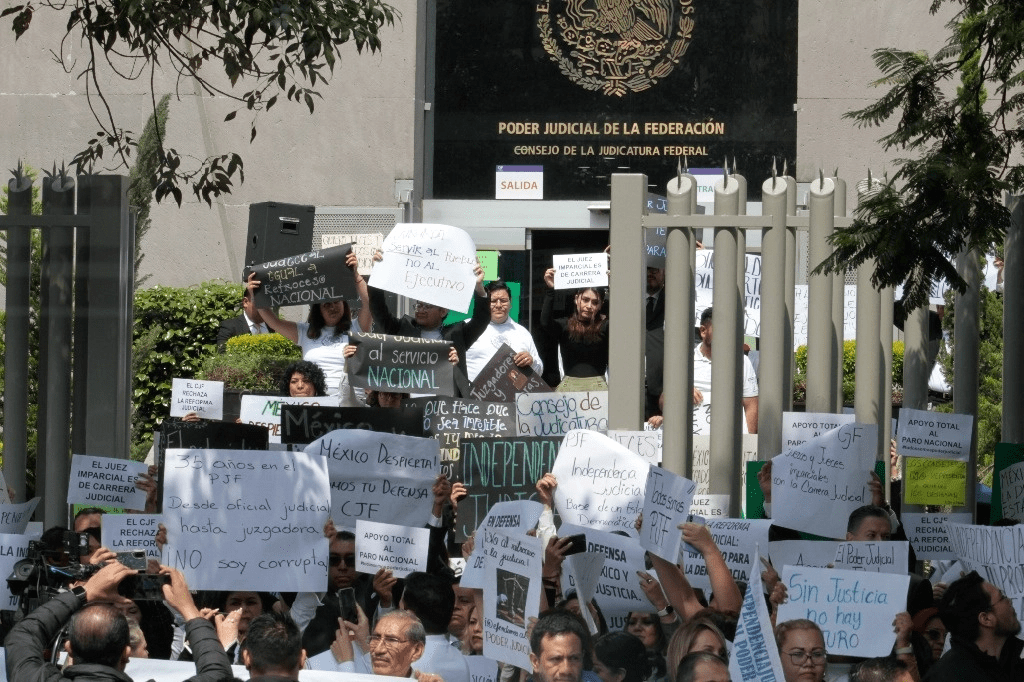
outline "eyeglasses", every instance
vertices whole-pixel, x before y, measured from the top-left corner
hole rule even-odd
[[[789,652],[785,652],[790,658],[793,664],[799,666],[803,665],[807,660],[811,661],[813,665],[818,665],[823,663],[826,659],[826,651],[820,649],[816,649],[809,652],[801,649],[797,649]]]
[[[354,554],[341,555],[331,553],[333,554],[329,554],[329,565],[332,567],[336,567],[344,562],[347,566],[354,567],[355,565],[356,558]]]
[[[417,310],[431,310],[440,307],[435,305],[421,302],[417,302],[414,307]]]
[[[991,610],[995,608],[999,603],[1005,600],[1008,600],[1009,598],[1006,594],[1001,591],[999,593],[999,599],[991,603],[987,610]]]
[[[928,629],[923,633],[926,638],[931,641],[937,642],[944,641],[946,636],[946,632],[936,629]]]
[[[370,636],[369,641],[370,647],[373,648],[383,643],[385,648],[392,649],[401,644],[407,643],[411,640],[405,639],[399,639],[393,636],[374,634]]]
[[[510,305],[510,299],[492,299],[489,304],[493,307],[502,307]]]

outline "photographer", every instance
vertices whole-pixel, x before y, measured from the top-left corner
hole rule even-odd
[[[131,651],[128,622],[115,605],[126,600],[116,590],[123,579],[138,573],[117,562],[110,562],[83,584],[54,597],[32,612],[13,628],[5,643],[7,652],[7,679],[22,682],[67,681],[86,678],[92,682],[127,682],[131,680],[123,672]],[[197,675],[189,679],[193,682],[212,682],[231,677],[232,671],[212,623],[200,617],[183,576],[180,572],[162,565],[159,573],[170,577],[162,589],[166,602],[180,612],[186,621],[187,636],[196,655]],[[46,661],[45,654],[70,618],[69,640],[66,646],[72,664],[63,671],[57,666]]]

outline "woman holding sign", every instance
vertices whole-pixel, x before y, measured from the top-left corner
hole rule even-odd
[[[604,300],[603,292],[594,288],[585,288],[578,291],[575,297],[575,312],[570,318],[553,318],[555,268],[549,268],[543,276],[547,286],[541,314],[541,325],[550,339],[556,342],[561,353],[564,375],[563,380],[556,389],[560,392],[599,390],[608,390],[604,378],[608,364],[609,351],[608,318],[601,313]]]
[[[357,291],[361,302],[361,307],[357,319],[352,319],[349,304],[343,299],[324,301],[311,305],[307,321],[298,323],[281,319],[270,308],[259,308],[261,317],[271,329],[294,342],[302,348],[304,360],[316,363],[326,375],[328,395],[337,397],[341,406],[361,406],[348,382],[343,351],[349,340],[349,333],[369,331],[372,323],[370,314],[368,289],[364,278],[357,274],[358,258],[351,251],[346,258],[346,265],[354,272]],[[246,285],[249,290],[254,291],[262,284],[251,273]]]

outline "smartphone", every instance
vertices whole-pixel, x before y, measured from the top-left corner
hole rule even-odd
[[[585,534],[579,534],[575,535],[569,536],[566,539],[570,540],[570,545],[565,554],[566,556],[579,553],[585,552],[587,548],[586,538]]]
[[[337,594],[340,603],[341,617],[345,620],[351,623],[358,623],[358,612],[356,606],[356,601],[353,587],[338,589]]]
[[[131,569],[145,572],[147,568],[147,559],[145,551],[141,550],[127,552],[117,552],[116,557],[117,561]]]

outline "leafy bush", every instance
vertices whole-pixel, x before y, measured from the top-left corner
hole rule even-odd
[[[845,340],[843,346],[843,376],[842,380],[843,400],[845,404],[852,404],[854,400],[855,388],[856,341],[852,340]],[[796,368],[793,393],[794,401],[802,403],[806,401],[807,345],[800,345],[795,352]],[[893,393],[902,397],[904,343],[896,340],[893,344],[892,363],[892,377]]]
[[[225,388],[241,390],[247,393],[276,395],[278,391],[278,381],[285,367],[296,360],[301,359],[301,349],[283,336],[276,334],[243,335],[229,339],[224,353],[212,353],[203,363],[199,378],[225,382]]]

